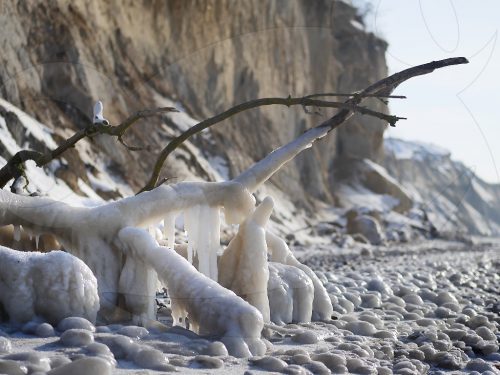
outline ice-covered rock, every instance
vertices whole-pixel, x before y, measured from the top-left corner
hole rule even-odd
[[[24,252],[14,250],[0,246],[0,262],[2,266],[0,270],[0,300],[11,321],[26,322],[39,315],[51,323],[57,323],[66,317],[75,316],[80,316],[94,322],[100,305],[97,288],[97,280],[89,268],[84,262],[70,254],[60,251],[56,251],[48,253]]]
[[[376,218],[372,216],[365,214],[358,214],[358,212],[354,210],[350,210],[347,214],[347,233],[352,234],[358,233],[363,235],[372,244],[376,245],[380,245],[384,240],[384,235],[380,225]]]
[[[237,234],[231,241],[219,260],[219,281],[221,285],[231,290],[257,308],[262,314],[266,322],[270,322],[270,303],[268,297],[268,291],[269,271],[267,257],[267,248],[265,227],[269,219],[273,209],[273,201],[269,196],[256,208],[255,212],[246,219],[239,227]]]
[[[266,240],[268,248],[271,254],[270,258],[272,262],[279,263],[295,267],[303,271],[311,280],[313,285],[314,291],[312,303],[312,320],[317,320],[330,319],[333,312],[332,304],[328,293],[324,285],[316,274],[307,266],[299,262],[295,257],[285,241],[267,230],[266,235]]]

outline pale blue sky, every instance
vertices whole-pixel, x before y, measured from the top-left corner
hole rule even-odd
[[[389,42],[387,61],[390,71],[394,72],[416,64],[454,56],[465,56],[471,61],[469,65],[448,68],[424,77],[415,78],[397,89],[396,93],[408,96],[407,100],[391,102],[391,113],[410,118],[385,132],[387,136],[430,142],[450,149],[453,158],[462,161],[488,182],[500,183],[500,56],[498,34],[500,27],[500,0],[359,0],[354,3],[370,3],[373,9],[366,17],[367,27]]]

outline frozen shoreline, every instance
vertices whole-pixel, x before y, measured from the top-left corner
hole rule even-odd
[[[163,372],[174,368],[183,373],[214,373],[221,374],[270,371],[293,373],[340,373],[344,372],[365,374],[414,373],[438,373],[442,371],[492,373],[500,373],[500,356],[498,352],[500,313],[500,248],[499,244],[478,243],[472,247],[463,243],[440,241],[427,241],[417,245],[399,245],[367,252],[357,251],[327,252],[326,248],[314,251],[307,257],[298,249],[303,261],[316,271],[326,286],[333,303],[335,320],[282,326],[266,325],[263,335],[273,345],[263,358],[239,359],[227,356],[221,346],[183,329],[174,328],[165,333],[148,332],[144,329],[119,326],[98,327],[96,332],[87,331],[78,336],[74,346],[61,345],[59,336],[40,337],[33,334],[11,332],[0,344],[0,360],[12,359],[42,374],[50,368],[50,357],[62,356],[73,360],[86,356],[97,356],[113,364],[117,359],[117,365],[112,374],[155,374],[160,372],[153,370],[143,370],[133,359],[141,350],[150,349],[152,364],[162,352],[169,360],[164,362]],[[24,332],[37,331],[37,325],[30,323],[24,326]],[[95,345],[93,351],[89,349],[87,340],[91,335],[92,341],[107,345]],[[3,353],[7,347],[6,340],[12,345],[11,353]],[[120,340],[130,342],[129,348],[118,344]],[[8,332],[8,326],[1,324],[0,329]]]

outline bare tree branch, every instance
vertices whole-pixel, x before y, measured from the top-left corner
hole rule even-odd
[[[467,59],[461,57],[457,57],[433,62],[410,68],[394,74],[373,84],[352,98],[349,99],[344,103],[350,106],[350,109],[342,109],[335,115],[321,124],[308,130],[291,142],[279,148],[271,153],[262,160],[256,163],[239,176],[233,180],[240,183],[252,192],[265,181],[269,179],[280,167],[292,159],[299,153],[340,125],[353,115],[353,110],[364,98],[368,94],[376,94],[389,95],[401,83],[413,77],[433,72],[436,69],[449,66],[468,63]]]
[[[151,176],[148,182],[139,192],[148,191],[158,186],[158,180],[167,157],[181,144],[192,136],[239,113],[243,112],[247,110],[263,106],[276,105],[283,105],[288,107],[296,105],[333,108],[351,110],[358,113],[375,117],[383,120],[387,122],[392,126],[398,121],[407,118],[394,116],[372,110],[347,101],[346,103],[313,99],[313,97],[332,96],[340,96],[361,97],[369,96],[374,97],[379,97],[378,95],[367,93],[343,94],[327,93],[325,94],[315,94],[304,97],[292,98],[293,97],[282,98],[274,97],[251,100],[237,105],[221,113],[200,122],[187,130],[168,143],[158,156]],[[382,95],[382,97],[391,97],[386,95]],[[401,95],[396,98],[404,98]]]
[[[456,57],[432,62],[413,67],[394,74],[377,82],[360,92],[353,94],[345,103],[331,102],[311,99],[312,97],[331,96],[343,96],[344,94],[329,93],[325,94],[315,94],[300,98],[267,98],[254,100],[240,104],[224,112],[195,125],[171,141],[161,152],[158,157],[149,180],[139,192],[151,190],[157,186],[159,177],[166,158],[183,142],[193,135],[234,115],[249,109],[267,105],[284,105],[288,106],[295,105],[340,108],[340,112],[317,127],[328,127],[330,131],[337,127],[357,112],[377,117],[386,120],[392,127],[399,120],[404,118],[383,114],[358,105],[367,97],[390,98],[392,93],[399,84],[413,77],[430,73],[436,69],[452,65],[469,63],[465,57]]]
[[[107,134],[112,136],[116,136],[121,143],[130,150],[136,151],[140,148],[126,145],[122,138],[126,131],[136,122],[140,119],[154,116],[169,112],[178,112],[174,107],[163,107],[161,108],[151,109],[139,111],[133,114],[120,124],[116,126],[100,124],[90,124],[84,128],[78,131],[69,138],[63,142],[55,149],[45,153],[41,153],[33,150],[22,150],[16,153],[0,170],[0,188],[2,188],[7,184],[9,180],[17,178],[24,173],[23,163],[29,160],[33,160],[38,167],[42,167],[51,161],[60,157],[64,152],[73,147],[77,142],[86,137],[91,137],[100,134]]]

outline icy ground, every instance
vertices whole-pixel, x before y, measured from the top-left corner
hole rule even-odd
[[[137,327],[115,325],[94,327],[82,319],[69,318],[53,328],[46,323],[27,323],[21,332],[0,324],[0,373],[17,374],[111,374],[154,374],[176,370],[182,373],[261,373],[278,372],[291,374],[328,373],[388,374],[450,373],[500,374],[499,332],[500,316],[500,245],[484,243],[472,245],[435,241],[416,245],[396,245],[390,248],[374,248],[370,251],[334,252],[325,248],[313,252],[297,251],[303,261],[317,271],[329,291],[335,311],[331,321],[281,326],[267,325],[262,334],[270,341],[267,356],[247,359],[231,358],[222,344],[177,327],[161,333]],[[70,361],[74,361],[72,367],[66,367]]]

